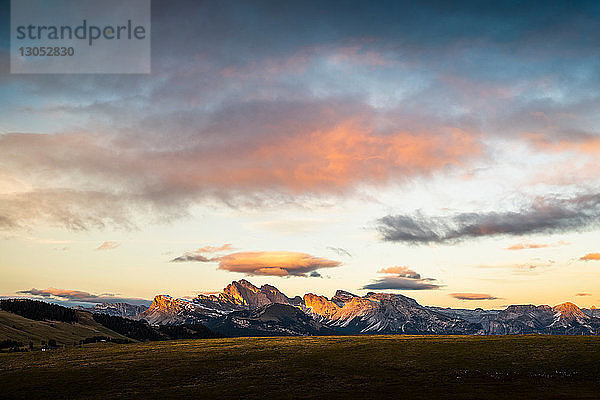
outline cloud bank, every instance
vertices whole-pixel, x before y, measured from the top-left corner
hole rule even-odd
[[[84,291],[52,288],[44,289],[33,289],[16,292],[19,294],[28,295],[35,297],[46,298],[50,298],[67,301],[87,303],[109,303],[124,302],[132,304],[150,305],[151,301],[145,299],[135,298],[119,297],[111,294],[95,295]]]
[[[377,223],[377,229],[385,241],[401,242],[410,244],[451,243],[473,238],[501,235],[514,236],[541,233],[555,233],[571,231],[579,231],[597,226],[600,222],[600,194],[591,194],[567,199],[538,199],[531,205],[518,211],[513,211],[473,213],[462,213],[445,217],[428,217],[419,213],[411,215],[389,215],[379,219]]]

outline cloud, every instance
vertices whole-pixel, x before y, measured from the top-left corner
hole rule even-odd
[[[471,213],[462,213],[445,217],[427,217],[419,213],[412,215],[389,215],[379,219],[377,223],[377,229],[384,240],[402,242],[412,244],[443,243],[450,243],[472,238],[501,235],[518,235],[540,233],[555,233],[569,231],[579,231],[597,226],[600,220],[600,194],[590,194],[567,199],[539,198],[531,205],[518,211]]]
[[[293,276],[316,276],[311,273],[319,269],[337,267],[341,265],[340,262],[314,256],[304,253],[284,251],[263,251],[261,252],[239,252],[219,257],[219,269],[234,272],[243,273],[249,275]]]
[[[512,245],[506,248],[506,250],[515,250],[532,249],[545,248],[550,246],[548,244],[544,244],[524,243],[517,243],[519,244]]]
[[[422,277],[418,273],[410,269],[406,266],[392,266],[394,267],[390,267],[384,268],[378,271],[379,273],[388,274],[396,274],[401,277],[403,277],[415,279],[419,279]]]
[[[488,294],[476,293],[452,293],[449,295],[457,299],[464,300],[495,300],[499,298],[492,296]]]
[[[218,258],[211,257],[207,257],[201,254],[196,253],[192,252],[188,252],[181,256],[179,256],[169,261],[172,262],[209,262],[218,260]]]
[[[432,290],[439,289],[441,286],[435,283],[435,279],[427,278],[421,278],[421,275],[405,266],[394,266],[381,269],[378,273],[387,274],[393,274],[393,276],[388,276],[380,278],[373,282],[362,287],[362,289],[381,290]]]
[[[109,250],[114,249],[120,246],[120,243],[113,241],[104,241],[98,248],[97,246],[97,250]]]
[[[224,244],[220,246],[205,246],[193,251],[184,253],[183,255],[175,258],[169,262],[206,262],[217,261],[221,258],[217,257],[208,257],[202,253],[215,253],[232,250],[234,249],[231,244]]]
[[[233,250],[232,244],[227,243],[229,244],[224,244],[220,246],[205,246],[196,250],[197,253],[214,253]]]
[[[550,136],[539,133],[527,133],[524,136],[530,143],[539,149],[551,152],[574,152],[582,154],[586,154],[596,156],[600,153],[600,137],[596,135],[582,132],[570,132],[557,135]]]
[[[505,250],[514,250],[535,249],[553,247],[557,247],[571,244],[569,243],[564,241],[560,241],[558,242],[549,244],[541,243],[518,243],[505,248],[507,249]]]
[[[600,253],[589,253],[584,256],[581,257],[580,260],[585,261],[596,261],[600,260]]]
[[[207,118],[195,134],[204,140],[183,137],[153,146],[139,137],[81,133],[33,134],[15,133],[0,135],[0,156],[4,173],[14,181],[24,181],[26,186],[0,196],[0,228],[13,229],[48,223],[76,230],[113,226],[131,229],[142,214],[165,220],[185,216],[191,204],[214,199],[230,204],[268,204],[272,201],[291,201],[300,197],[340,196],[351,193],[360,185],[377,186],[415,176],[422,176],[452,166],[459,166],[482,153],[477,134],[451,126],[437,126],[427,130],[407,130],[398,122],[390,121],[383,132],[378,121],[391,119],[360,102],[309,100],[304,101],[251,102],[232,104]],[[172,128],[177,128],[181,122],[175,118]]]
[[[362,289],[381,290],[432,290],[439,289],[440,285],[432,283],[427,279],[414,279],[397,276],[391,276],[378,279],[374,282],[363,286]]]
[[[38,224],[51,224],[70,229],[137,228],[136,222],[150,216],[158,221],[182,218],[195,203],[217,200],[229,205],[250,204],[263,205],[350,194],[366,185],[378,187],[425,177],[452,167],[462,167],[486,153],[486,139],[509,136],[531,142],[522,132],[545,133],[539,148],[560,136],[550,128],[566,132],[596,127],[598,75],[589,54],[595,54],[596,5],[561,2],[540,8],[533,4],[521,4],[518,15],[501,12],[501,2],[487,7],[467,7],[459,13],[451,13],[441,4],[425,5],[361,6],[362,13],[340,12],[339,6],[304,2],[281,4],[276,8],[255,4],[241,18],[238,7],[186,2],[180,8],[157,3],[153,31],[153,76],[60,76],[10,77],[9,97],[15,100],[3,107],[3,133],[7,127],[22,132],[63,132],[55,134],[15,133],[0,136],[0,168],[6,177],[0,184],[0,229],[25,229]],[[593,155],[598,143],[591,137],[574,148]],[[187,18],[202,20],[178,31],[171,28]],[[232,29],[245,32],[232,41]],[[40,103],[22,100],[27,98],[44,98]],[[85,127],[71,134],[70,127]],[[368,22],[361,15],[373,15]],[[10,96],[15,87],[19,95]]]
[[[583,297],[586,296],[590,296],[593,294],[589,293],[576,293],[575,296]]]
[[[332,251],[339,255],[339,256],[343,256],[352,257],[352,254],[347,250],[343,248],[335,247],[328,246],[327,249]]]
[[[145,299],[122,297],[118,297],[113,294],[107,294],[95,295],[84,291],[52,288],[44,289],[37,289],[33,288],[29,290],[18,291],[17,294],[22,294],[42,298],[49,298],[67,301],[87,303],[109,303],[124,302],[134,304],[150,305],[150,301]]]

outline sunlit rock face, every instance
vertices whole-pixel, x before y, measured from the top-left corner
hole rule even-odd
[[[319,316],[325,319],[332,319],[336,313],[340,310],[339,306],[333,302],[329,300],[324,296],[321,296],[310,293],[305,294],[303,298],[305,306],[308,312],[314,315]]]
[[[255,308],[274,303],[290,304],[290,299],[281,292],[276,287],[269,285],[264,285],[260,288],[258,288],[246,280],[242,279],[242,280],[233,282],[227,286],[219,296],[221,301],[230,303],[247,308]]]
[[[567,320],[575,320],[580,321],[585,320],[586,322],[589,318],[579,307],[574,304],[570,302],[567,302],[554,306],[553,309],[555,312],[560,314],[560,318]]]
[[[166,295],[157,295],[148,309],[140,314],[139,315],[139,319],[143,319],[152,324],[175,324],[186,323],[196,319],[192,316],[195,315],[195,306],[189,301],[183,299],[179,299]]]

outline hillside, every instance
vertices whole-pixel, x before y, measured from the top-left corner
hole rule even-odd
[[[89,313],[77,311],[78,322],[48,321],[34,320],[6,311],[0,310],[0,340],[13,340],[27,344],[32,341],[35,347],[39,347],[42,341],[48,342],[48,340],[55,339],[58,345],[66,345],[70,346],[78,343],[82,340],[99,336],[103,336],[123,340],[128,340],[130,339],[113,331],[96,322]]]
[[[88,311],[76,310],[53,304],[27,299],[8,299],[0,302],[0,334],[0,342],[5,342],[2,347],[11,347],[28,346],[31,341],[37,349],[44,342],[48,343],[52,340],[59,346],[71,346],[79,344],[83,341],[96,341],[102,338],[120,342],[169,340],[178,339],[192,339],[222,337],[201,324],[192,324],[172,326],[151,326],[145,321],[139,321],[103,313],[97,313],[93,314]],[[18,345],[13,342],[18,342],[23,345]]]

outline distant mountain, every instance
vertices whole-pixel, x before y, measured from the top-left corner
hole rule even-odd
[[[598,309],[594,306],[593,306],[589,309],[582,309],[582,310],[585,314],[589,316],[594,317],[600,318],[600,309]]]
[[[93,313],[100,313],[109,315],[129,318],[134,317],[148,309],[148,306],[128,304],[130,303],[116,302],[118,303],[105,303],[97,304],[93,307],[89,308],[84,308],[84,310],[89,311]]]
[[[215,301],[205,306],[201,304],[195,303],[190,300],[174,298],[167,295],[157,295],[154,299],[149,308],[136,316],[135,318],[144,320],[153,325],[172,325],[201,323],[206,321],[226,314],[237,309],[226,306],[217,301]]]
[[[600,330],[600,319],[595,316],[595,310],[582,310],[572,303],[566,303],[556,306],[512,305],[503,310],[469,310],[422,306],[413,299],[399,294],[379,293],[371,292],[362,297],[339,289],[331,299],[308,292],[302,297],[290,298],[271,285],[255,286],[246,280],[233,281],[217,295],[201,295],[191,300],[173,298],[164,295],[156,296],[151,306],[136,317],[157,325],[172,325],[200,323],[226,335],[232,336],[329,334],[333,332],[340,334],[564,334],[597,334]]]
[[[552,307],[544,305],[539,306],[531,305],[512,305],[503,310],[459,310],[443,309],[438,312],[444,313],[482,324],[484,334],[565,334],[569,335],[576,334],[594,335],[600,333],[600,319],[589,315],[572,303],[565,303]]]

